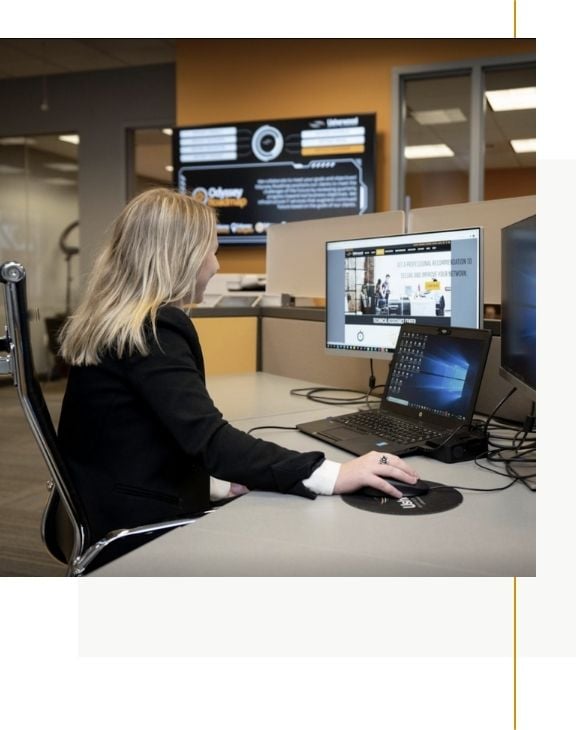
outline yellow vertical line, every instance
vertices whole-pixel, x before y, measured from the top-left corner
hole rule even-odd
[[[514,576],[513,583],[513,726],[514,730],[517,730],[517,578]]]
[[[514,0],[513,5],[513,22],[514,26],[513,31],[513,37],[516,38],[517,36],[517,0]]]

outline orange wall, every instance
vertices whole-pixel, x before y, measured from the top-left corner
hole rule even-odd
[[[451,172],[409,173],[406,180],[406,189],[411,198],[411,207],[415,208],[449,204],[464,203],[468,201],[469,187],[469,181],[467,172]],[[485,200],[534,195],[536,194],[536,181],[535,166],[525,168],[511,168],[489,169],[485,170],[484,195]]]
[[[484,199],[489,200],[511,197],[534,195],[536,194],[536,171],[535,167],[528,167],[526,168],[517,168],[489,169],[485,171],[485,188]]]
[[[469,196],[469,180],[468,173],[459,171],[446,171],[444,172],[410,173],[406,174],[406,194],[410,196],[410,208],[416,208],[468,202]]]
[[[387,210],[390,193],[390,140],[392,124],[392,71],[395,67],[520,54],[535,52],[535,41],[523,39],[193,39],[178,41],[176,74],[177,125],[188,125],[321,115],[376,112],[377,116],[377,211]],[[244,247],[241,251],[222,251],[219,256],[222,271],[265,271],[264,250]]]

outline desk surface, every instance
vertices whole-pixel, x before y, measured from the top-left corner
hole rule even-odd
[[[91,575],[116,576],[530,576],[535,575],[535,494],[519,483],[507,490],[493,493],[464,492],[464,502],[452,511],[432,515],[394,516],[358,510],[334,496],[311,499],[255,491],[237,499],[191,525],[172,531],[96,571]],[[209,389],[223,413],[244,430],[260,425],[290,425],[351,409],[325,407],[288,394],[290,389],[311,384],[261,373],[238,376],[221,376],[209,379]],[[510,479],[494,475],[471,463],[445,464],[422,457],[409,457],[422,477],[449,484],[487,489],[504,486]],[[260,431],[259,436],[298,450],[323,450],[330,459],[346,461],[349,454],[294,431]],[[248,412],[258,416],[247,418]]]

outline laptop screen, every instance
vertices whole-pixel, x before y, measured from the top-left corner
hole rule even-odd
[[[490,335],[482,330],[477,330],[470,336],[459,336],[462,330],[455,329],[439,330],[431,327],[428,333],[425,328],[409,328],[405,326],[402,330],[397,345],[397,350],[390,369],[385,400],[387,405],[407,406],[419,411],[425,419],[427,415],[452,418],[464,422],[472,416],[484,368]],[[487,337],[479,335],[483,332]]]

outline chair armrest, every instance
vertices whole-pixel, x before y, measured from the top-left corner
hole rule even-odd
[[[114,542],[122,538],[165,530],[192,524],[205,515],[215,510],[209,510],[205,512],[198,513],[191,517],[140,526],[132,528],[125,528],[112,531],[92,545],[81,555],[75,560],[71,567],[69,575],[76,577],[82,575],[88,566],[101,551]]]

